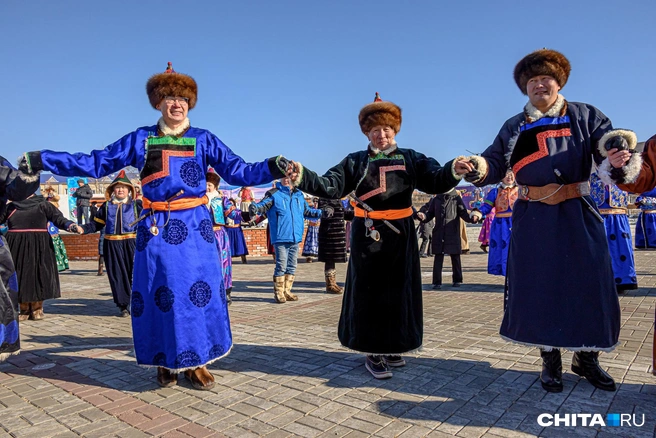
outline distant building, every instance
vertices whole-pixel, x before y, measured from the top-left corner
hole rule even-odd
[[[52,186],[58,195],[69,195],[68,188],[68,177],[42,173],[40,176],[40,186],[42,193],[47,186]],[[94,199],[104,198],[105,191],[107,187],[114,179],[118,173],[118,171],[105,177],[97,179],[93,178],[87,178],[88,183],[94,194]],[[126,173],[131,182],[140,190],[140,179],[138,171],[133,168],[126,168]]]

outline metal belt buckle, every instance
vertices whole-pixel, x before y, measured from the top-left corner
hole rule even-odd
[[[529,190],[528,186],[524,185],[522,185],[520,191],[522,198],[529,199],[528,196]]]

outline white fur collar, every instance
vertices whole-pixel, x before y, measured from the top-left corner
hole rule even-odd
[[[389,155],[397,149],[397,143],[393,143],[389,148],[385,150],[381,150],[377,148],[375,148],[370,142],[369,145],[369,150],[375,155],[379,155],[377,154],[381,153],[385,155]]]
[[[129,202],[131,197],[127,196],[123,199],[119,199],[114,196],[111,199],[111,203],[114,204],[125,204]]]
[[[552,107],[547,110],[547,112],[543,113],[530,103],[530,101],[525,105],[524,111],[528,118],[531,123],[536,121],[544,117],[555,117],[559,116],[562,109],[565,103],[564,97],[559,93],[555,102]]]
[[[185,118],[182,124],[175,129],[171,129],[165,122],[163,116],[158,121],[157,125],[160,131],[166,136],[179,136],[185,132],[190,126],[189,118]]]

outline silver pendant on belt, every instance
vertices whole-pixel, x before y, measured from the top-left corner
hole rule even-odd
[[[149,229],[150,233],[154,236],[157,236],[159,233],[159,229],[158,229],[155,216],[153,214],[151,225]]]
[[[367,228],[371,228],[373,225],[373,220],[368,218],[366,218],[364,222],[365,227]]]
[[[370,237],[376,242],[380,240],[380,234],[377,230],[373,229],[372,229],[370,233]]]

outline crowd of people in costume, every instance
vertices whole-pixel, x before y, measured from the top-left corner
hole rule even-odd
[[[423,313],[420,256],[415,220],[434,221],[431,247],[434,258],[433,287],[441,287],[444,254],[451,255],[454,287],[462,283],[463,222],[487,221],[482,243],[489,249],[488,273],[505,276],[503,319],[499,333],[504,340],[539,349],[542,359],[541,384],[547,392],[563,391],[561,349],[573,352],[572,371],[602,390],[614,391],[616,382],[598,363],[599,352],[610,352],[619,344],[620,316],[618,292],[633,288],[637,284],[626,217],[626,190],[640,193],[642,246],[650,246],[655,238],[648,227],[656,210],[656,138],[647,142],[644,154],[635,153],[637,138],[631,130],[614,129],[610,120],[593,105],[567,101],[560,92],[570,76],[570,63],[561,53],[543,48],[526,56],[515,66],[514,81],[529,100],[522,111],[507,120],[490,146],[480,155],[459,156],[442,165],[419,151],[400,147],[395,140],[403,124],[401,107],[378,96],[358,112],[359,127],[368,140],[366,148],[352,152],[322,175],[281,155],[248,164],[210,131],[191,126],[188,113],[197,103],[197,84],[191,76],[175,72],[170,63],[165,72],[152,76],[145,87],[151,106],[162,114],[156,124],[138,128],[105,148],[88,154],[44,150],[25,153],[16,171],[4,158],[0,164],[0,221],[8,224],[7,240],[0,240],[0,301],[3,330],[0,357],[19,351],[18,320],[43,318],[43,300],[60,296],[54,240],[48,232],[48,224],[79,234],[104,231],[103,253],[114,300],[122,315],[131,317],[136,360],[141,365],[157,368],[157,381],[163,388],[177,384],[180,371],[195,389],[206,390],[214,387],[214,376],[206,367],[230,353],[233,343],[228,307],[232,288],[231,257],[247,255],[241,222],[267,218],[275,257],[273,288],[276,303],[298,300],[292,291],[305,218],[313,222],[303,252],[325,264],[326,292],[344,295],[336,333],[342,345],[365,356],[365,368],[377,379],[391,378],[394,370],[407,364],[403,356],[423,345]],[[64,176],[103,177],[131,165],[140,171],[142,199],[137,201],[135,189],[122,172],[107,189],[105,202],[89,221],[72,222],[36,191],[40,170]],[[478,209],[469,212],[454,188],[464,179],[479,187],[497,184]],[[414,190],[437,195],[417,212],[411,204]],[[219,181],[243,187],[236,200],[219,193]],[[250,187],[280,180],[256,203]],[[344,290],[336,284],[335,264],[348,262]],[[78,218],[86,217],[82,184],[79,191]],[[311,207],[304,193],[317,198]]]

